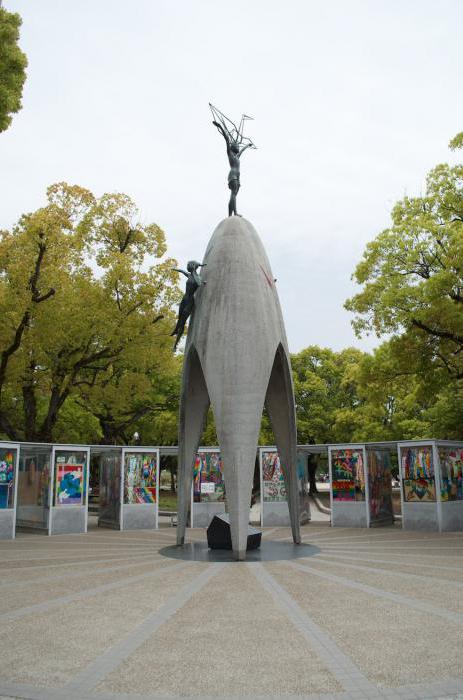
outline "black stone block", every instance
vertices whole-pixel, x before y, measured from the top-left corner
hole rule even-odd
[[[220,514],[213,517],[207,529],[207,538],[209,549],[221,549],[232,550],[232,545],[231,534],[229,516],[226,514]],[[259,548],[261,543],[262,532],[248,525],[247,550],[251,550]]]

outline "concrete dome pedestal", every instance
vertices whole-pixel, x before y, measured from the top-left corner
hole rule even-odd
[[[197,290],[185,348],[180,411],[178,482],[178,510],[177,543],[183,545],[191,494],[193,468],[209,405],[212,406],[222,458],[234,556],[238,560],[245,560],[251,495],[256,454],[264,404],[270,418],[284,473],[293,538],[296,543],[300,542],[296,464],[296,424],[294,396],[289,356],[282,314],[271,268],[260,238],[251,223],[243,218],[234,216],[223,220],[214,231],[207,248],[203,262],[207,264],[201,274],[206,284]]]

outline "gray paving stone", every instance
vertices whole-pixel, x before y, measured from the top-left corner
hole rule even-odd
[[[316,543],[323,553],[319,560],[327,568],[317,569],[320,585],[307,584],[307,595],[323,595],[323,580],[337,583],[344,591],[353,588],[377,599],[382,606],[399,602],[411,611],[418,610],[429,614],[430,626],[422,632],[433,640],[430,646],[439,650],[439,639],[432,637],[432,620],[439,617],[461,624],[463,616],[446,609],[444,598],[440,608],[421,599],[391,594],[386,590],[388,581],[409,580],[417,585],[429,579],[439,586],[439,569],[449,573],[449,579],[441,579],[450,585],[451,572],[463,572],[463,541],[460,535],[403,533],[399,530],[362,532],[309,526],[304,529],[304,540]],[[87,566],[89,581],[94,573],[129,570],[143,562],[165,560],[158,552],[175,538],[175,530],[158,533],[132,533],[108,532],[61,538],[19,537],[16,542],[0,545],[0,571],[9,574],[0,590],[14,594],[16,586],[27,592],[30,586],[62,583],[64,593],[67,581],[82,577],[82,570]],[[445,678],[429,683],[417,683],[397,688],[378,688],[352,660],[350,651],[341,646],[335,634],[331,637],[321,623],[317,625],[303,610],[267,566],[252,564],[250,568],[265,590],[272,593],[272,600],[307,641],[307,654],[312,649],[321,658],[344,689],[339,693],[288,695],[284,700],[463,700],[463,668],[455,668],[456,678]],[[161,700],[164,696],[132,694],[95,692],[95,688],[102,678],[106,678],[139,648],[154,629],[160,629],[173,615],[182,617],[183,609],[177,590],[172,590],[164,606],[164,614],[148,615],[141,624],[93,660],[81,674],[73,678],[67,687],[44,688],[8,681],[9,668],[0,668],[0,698],[39,700]],[[22,607],[18,618],[2,619],[12,636],[25,615],[36,613],[45,617],[67,604],[84,607],[86,598],[106,591],[109,598],[118,586],[105,589],[89,585],[88,580],[82,590],[47,601],[44,605]],[[384,574],[384,588],[357,583],[346,574],[336,575],[336,565],[349,566],[354,570]],[[116,584],[130,585],[129,581],[136,581],[150,596],[150,576],[125,576]],[[287,529],[266,530],[266,538],[283,540],[288,538]],[[195,581],[201,581],[209,565],[200,563]],[[308,570],[311,560],[300,560],[296,568]],[[192,540],[203,540],[204,532],[196,530],[192,532]],[[37,640],[37,653],[34,663],[41,665],[40,640]],[[421,567],[419,574],[403,572],[404,567]],[[181,700],[199,696],[186,688]],[[226,604],[226,589],[213,605]],[[227,699],[220,695],[220,670],[217,670],[217,698]],[[275,697],[262,695],[239,698],[245,700]],[[184,600],[190,600],[192,589],[184,588]],[[35,580],[21,577],[29,572],[39,577]],[[348,624],[348,605],[345,619],[340,619],[340,625]],[[456,595],[463,584],[461,580],[455,586]],[[216,673],[214,663],[206,671]],[[283,563],[288,571],[294,564]],[[455,649],[461,643],[455,636]],[[240,659],[246,669],[247,659]],[[249,616],[253,613],[250,600]],[[174,694],[168,700],[178,700]],[[216,645],[220,652],[220,638]],[[13,580],[17,576],[19,587]],[[386,571],[379,566],[390,567]]]

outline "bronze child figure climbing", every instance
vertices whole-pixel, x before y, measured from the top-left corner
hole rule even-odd
[[[194,260],[187,263],[187,272],[181,269],[174,268],[175,271],[179,272],[187,277],[186,288],[185,293],[179,306],[178,318],[176,326],[171,335],[177,335],[173,348],[175,351],[184,331],[185,324],[192,312],[194,307],[194,296],[196,291],[200,286],[205,284],[198,273],[196,268],[207,266]]]

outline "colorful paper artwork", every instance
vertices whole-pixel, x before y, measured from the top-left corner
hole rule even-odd
[[[127,491],[128,495],[127,503],[156,503],[156,487],[128,487]]]
[[[157,503],[157,453],[125,453],[125,462],[124,467],[125,471],[124,488],[124,502],[127,504]]]
[[[427,502],[436,500],[432,446],[412,446],[401,448],[401,469],[404,497],[405,501],[410,502]]]
[[[436,500],[435,487],[434,482],[428,479],[420,478],[421,479],[409,480],[403,480],[404,496],[405,501],[410,502],[428,502]]]
[[[339,449],[331,451],[332,479],[332,485],[333,499],[337,501],[361,501],[365,500],[365,488],[363,451],[358,449]]]
[[[225,500],[225,486],[223,474],[223,465],[220,452],[212,451],[204,451],[197,454],[194,466],[193,475],[193,496],[194,502],[216,502]]]
[[[15,451],[0,449],[0,509],[4,509],[13,507],[14,470],[15,468]]]
[[[266,451],[262,453],[262,469],[263,491],[263,500],[267,502],[283,502],[287,500],[286,487],[278,453],[275,451]]]
[[[391,461],[389,451],[383,450],[368,450],[367,456],[369,496],[370,521],[380,521],[388,520],[392,522],[393,518]]]
[[[448,501],[463,500],[463,448],[439,447],[439,457],[441,472],[441,500]]]
[[[83,499],[84,463],[79,464],[62,462],[58,461],[65,458],[58,457],[56,467],[56,505],[82,505]]]

